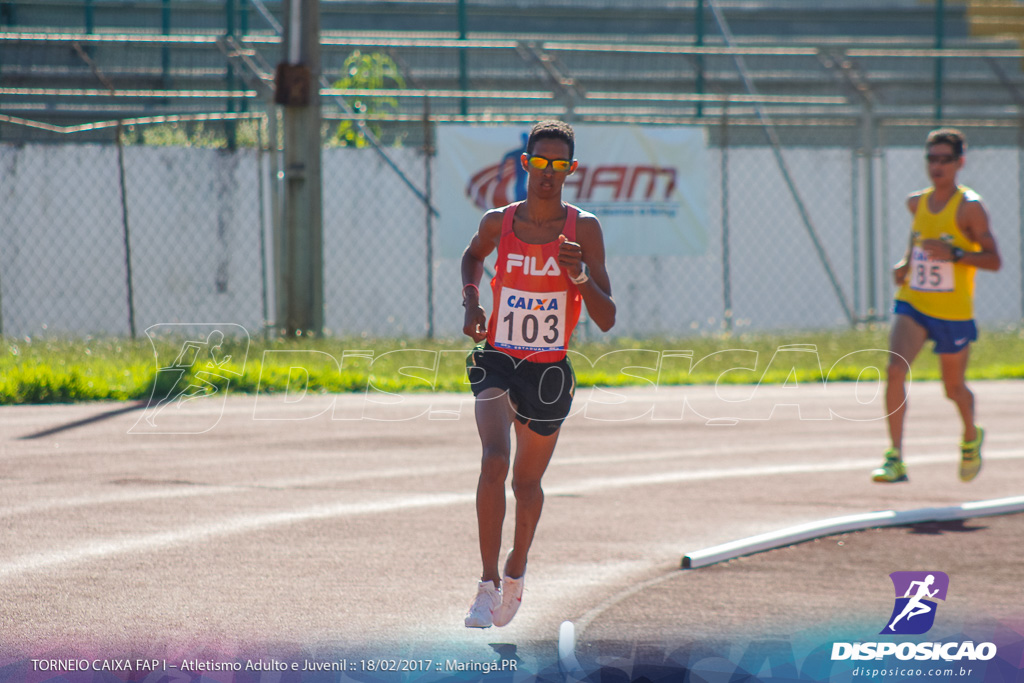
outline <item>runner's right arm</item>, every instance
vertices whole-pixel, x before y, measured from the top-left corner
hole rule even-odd
[[[910,267],[910,258],[914,241],[913,230],[911,233],[906,252],[903,257],[893,268],[893,275],[896,286],[901,286],[903,285]],[[910,195],[907,199],[907,207],[912,216],[916,213],[917,207],[922,193],[918,192]]]
[[[465,307],[464,325],[463,332],[478,343],[487,337],[487,325],[486,314],[480,303],[480,294],[479,285],[483,276],[485,259],[497,248],[500,238],[503,213],[499,208],[487,212],[482,218],[477,232],[464,252],[461,264],[463,306]]]

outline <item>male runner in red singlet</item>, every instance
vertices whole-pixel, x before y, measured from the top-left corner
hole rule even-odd
[[[483,570],[475,598],[465,618],[466,627],[504,626],[510,622],[521,602],[527,558],[544,501],[540,482],[552,455],[562,423],[569,413],[575,386],[574,373],[565,354],[584,303],[591,319],[604,332],[614,325],[616,309],[605,264],[605,248],[598,218],[560,200],[565,178],[576,170],[573,128],[561,121],[543,121],[533,126],[520,162],[528,173],[526,200],[486,212],[462,259],[463,303],[465,310],[464,333],[478,343],[466,363],[476,402],[476,419],[483,452],[477,491],[477,513]],[[501,574],[498,567],[505,507],[505,483],[510,464],[510,430],[517,436],[511,482],[516,501],[514,541]],[[485,258],[497,248],[489,321],[481,302],[480,283]]]
[[[975,269],[999,270],[1001,261],[995,240],[989,228],[988,215],[979,195],[971,189],[957,184],[955,177],[964,164],[965,138],[959,130],[947,128],[931,131],[926,142],[926,166],[933,187],[909,195],[906,205],[914,219],[906,256],[893,268],[895,283],[901,288],[896,292],[887,381],[886,406],[891,448],[886,452],[884,464],[872,472],[873,481],[886,483],[907,481],[906,468],[902,458],[902,441],[907,395],[905,383],[910,366],[928,338],[934,341],[947,397],[955,403],[963,423],[959,476],[962,481],[972,481],[981,468],[981,447],[985,431],[975,424],[974,396],[965,383],[970,344],[978,338],[973,311]]]

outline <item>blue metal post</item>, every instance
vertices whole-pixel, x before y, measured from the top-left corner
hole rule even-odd
[[[249,28],[249,13],[248,0],[239,0],[239,43],[247,35]],[[243,113],[248,111],[248,100],[243,98],[240,104],[240,109]]]
[[[7,26],[12,27],[16,25],[15,0],[0,0],[0,26]]]
[[[165,45],[161,50],[161,81],[163,89],[169,89],[171,84],[170,69],[170,48]],[[162,34],[166,36],[171,34],[171,0],[162,0],[161,23]]]
[[[232,37],[236,36],[236,7],[235,0],[225,0],[226,35]],[[234,151],[237,147],[237,129],[235,120],[229,120],[224,122],[227,139],[227,148]],[[233,91],[235,87],[234,67],[229,60],[226,66],[226,87],[227,91]],[[229,97],[226,104],[227,113],[235,113],[235,102],[233,97]]]
[[[458,26],[459,40],[466,40],[468,32],[466,6],[466,0],[458,0]],[[464,91],[468,89],[468,77],[467,56],[465,48],[460,48],[459,53],[459,81],[460,89]],[[468,100],[463,96],[460,103],[460,112],[464,117],[468,112]]]
[[[704,7],[704,0],[698,0],[696,4],[695,15],[695,31],[696,45],[703,48],[705,36]],[[696,95],[703,95],[705,87],[704,80],[704,55],[697,55],[696,62],[697,66],[696,83]],[[703,117],[703,101],[698,100],[696,104],[696,115],[699,119]]]
[[[943,61],[940,55],[935,62],[935,117],[936,121],[941,121],[943,117],[942,104],[943,78]],[[935,36],[935,48],[939,50],[943,49],[944,29],[944,0],[935,0],[936,13]]]

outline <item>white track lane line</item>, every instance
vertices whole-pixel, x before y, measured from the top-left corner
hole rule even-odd
[[[477,471],[480,465],[475,461],[468,461],[462,464],[380,470],[336,475],[281,478],[250,484],[198,484],[192,487],[181,485],[149,489],[145,491],[128,491],[50,500],[37,500],[26,504],[0,509],[0,518],[42,513],[52,510],[64,510],[68,508],[221,495],[260,489],[284,489],[408,477],[419,477]],[[663,460],[713,457],[720,460],[738,454],[807,451],[812,452],[835,448],[835,441],[801,442],[790,445],[739,445],[729,448],[673,449],[603,455],[572,456],[555,458],[550,466],[552,470],[582,465],[651,462]],[[908,462],[915,464],[931,464],[956,460],[951,454],[945,458],[937,453],[908,457]],[[924,437],[907,442],[915,446],[943,444],[949,439]],[[846,448],[877,446],[877,439],[843,442]],[[986,457],[998,458],[1015,452],[986,449]],[[1010,441],[1019,444],[1019,437]]]
[[[402,493],[390,500],[369,503],[320,505],[283,512],[241,515],[215,522],[192,525],[173,530],[107,540],[97,539],[58,550],[27,554],[0,563],[0,579],[25,573],[40,571],[121,554],[159,551],[172,547],[204,541],[213,538],[326,519],[395,512],[474,503],[475,491],[456,494],[413,495]],[[631,477],[594,478],[563,486],[545,487],[548,495],[574,495],[639,486],[656,486],[684,482],[732,479],[736,478],[860,471],[877,464],[875,458],[836,462],[668,472]],[[1024,448],[985,454],[991,460],[1024,458]],[[914,458],[917,463],[950,461],[949,455]]]
[[[404,499],[372,503],[323,505],[291,511],[253,515],[241,515],[218,522],[192,525],[174,530],[107,540],[97,539],[75,546],[47,552],[25,555],[0,564],[0,579],[20,574],[48,569],[122,554],[155,551],[185,544],[192,544],[217,537],[257,531],[275,527],[324,519],[383,513],[408,509],[447,506],[472,501],[475,496],[468,494],[415,495]]]

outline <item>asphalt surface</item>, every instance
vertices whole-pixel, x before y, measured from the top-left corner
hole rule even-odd
[[[889,571],[941,570],[951,578],[948,599],[938,603],[935,625],[927,635],[903,640],[996,642],[1010,669],[1021,670],[1024,653],[1024,590],[1021,586],[1021,568],[1024,564],[1024,516],[1016,514],[870,530],[825,537],[690,571],[677,571],[619,599],[591,616],[575,651],[588,670],[604,668],[625,672],[633,678],[661,669],[706,671],[756,674],[776,664],[775,676],[796,680],[797,670],[813,677],[813,655],[837,642],[900,641],[892,636],[880,636],[893,608],[894,592]],[[818,680],[844,680],[843,673],[860,662],[823,666],[827,674]],[[993,671],[977,666],[972,676],[953,675],[948,680],[1001,680]]]
[[[0,407],[0,681],[89,680],[90,673],[46,669],[48,659],[157,660],[187,678],[230,680],[257,673],[179,671],[186,661],[341,662],[353,668],[384,659],[427,671],[335,670],[329,680],[535,679],[730,680],[740,670],[767,680],[853,680],[849,662],[822,664],[820,652],[840,640],[875,640],[894,606],[893,571],[932,570],[948,573],[951,586],[927,638],[984,637],[999,639],[999,664],[1019,672],[1024,629],[1022,514],[881,529],[831,536],[694,570],[679,569],[683,554],[813,521],[880,510],[912,510],[1021,496],[1024,492],[1024,383],[1005,381],[973,383],[987,437],[983,473],[969,485],[956,480],[956,414],[936,383],[913,384],[905,450],[911,482],[879,486],[868,479],[886,445],[878,393],[869,385],[582,390],[545,479],[546,505],[532,553],[523,609],[504,629],[468,630],[461,623],[479,572],[473,499],[479,448],[468,395],[251,397],[221,394],[164,410],[150,425],[146,410],[120,404]],[[993,680],[989,664],[954,680]],[[142,681],[150,672],[134,664],[132,670],[110,675]],[[279,676],[317,677],[321,673],[289,670]],[[563,657],[567,642],[579,670]],[[573,624],[574,641],[565,639],[566,621]],[[511,537],[511,494],[505,542]]]

